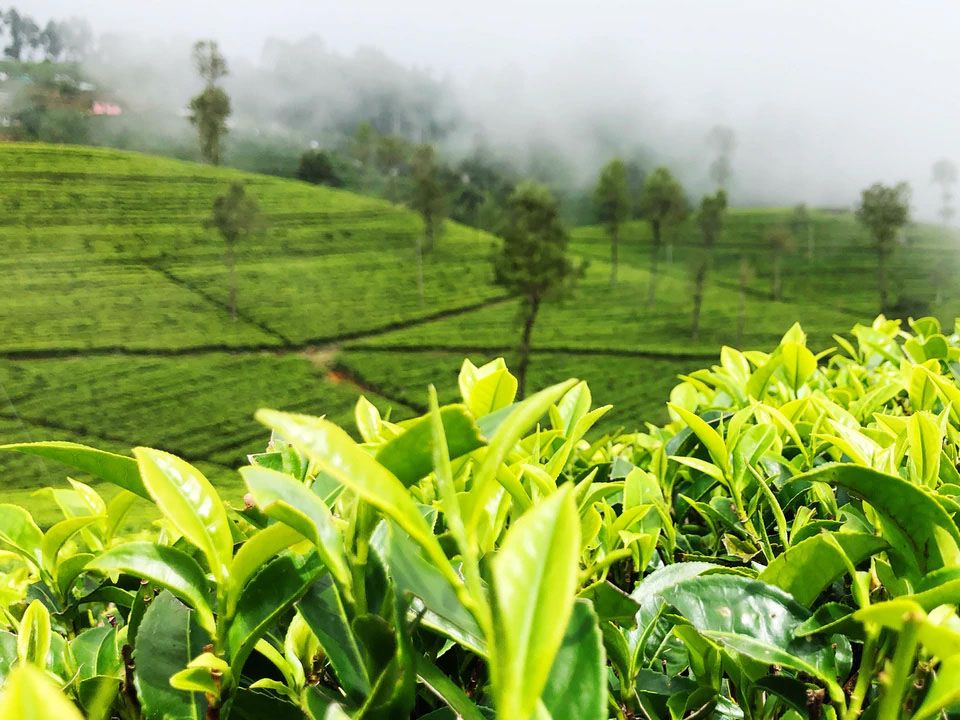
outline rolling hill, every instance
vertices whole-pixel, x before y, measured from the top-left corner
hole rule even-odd
[[[477,361],[512,352],[516,337],[515,304],[490,282],[489,253],[495,238],[452,222],[424,265],[423,298],[417,289],[415,243],[420,224],[414,213],[383,201],[290,181],[113,150],[32,144],[0,144],[0,396],[0,440],[70,439],[120,451],[142,444],[165,448],[194,462],[224,487],[239,487],[231,468],[265,444],[266,434],[251,418],[255,409],[265,405],[348,420],[360,391],[397,418],[424,406],[429,381],[448,399],[456,395],[456,373],[465,354]],[[877,305],[872,255],[868,242],[849,214],[815,213],[815,249],[811,258],[802,250],[786,259],[783,301],[769,301],[769,252],[762,237],[768,228],[788,219],[787,210],[733,210],[715,256],[698,343],[689,340],[690,287],[686,268],[699,251],[692,222],[675,231],[654,308],[645,307],[650,237],[643,223],[630,224],[623,240],[619,285],[609,288],[608,241],[600,227],[579,228],[573,232],[573,250],[590,262],[575,298],[546,308],[535,331],[530,387],[573,375],[589,379],[597,403],[615,403],[605,428],[660,419],[662,404],[677,375],[710,361],[722,344],[736,342],[741,259],[754,268],[746,291],[747,321],[741,344],[762,348],[774,342],[793,321],[800,320],[818,346],[830,342],[830,332],[872,319]],[[916,226],[897,250],[897,295],[946,319],[960,311],[960,297],[948,281],[956,239],[937,228]],[[266,216],[264,230],[238,250],[238,320],[230,320],[222,243],[204,224],[214,197],[235,180],[243,180]],[[27,500],[39,481],[62,478],[62,470],[35,459],[0,455],[7,500]]]

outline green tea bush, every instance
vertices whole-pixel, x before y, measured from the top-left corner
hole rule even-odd
[[[43,531],[19,505],[0,505],[0,625],[0,719],[396,718],[543,720],[742,718],[919,719],[957,716],[960,699],[960,471],[960,335],[927,318],[903,324],[881,317],[815,354],[796,325],[771,353],[723,348],[718,365],[685,375],[670,395],[670,423],[629,434],[587,435],[609,407],[594,408],[587,384],[570,379],[517,402],[516,382],[501,359],[478,368],[466,361],[458,378],[462,402],[440,406],[431,387],[424,416],[392,423],[364,398],[355,407],[359,442],[327,419],[267,410],[256,417],[273,432],[268,448],[239,470],[247,490],[244,508],[230,508],[196,467],[159,449],[135,448],[132,458],[62,441],[3,447],[57,461],[122,489],[107,502],[83,482],[48,488],[64,517]],[[160,518],[155,525],[125,532],[124,517],[139,497],[153,503]]]

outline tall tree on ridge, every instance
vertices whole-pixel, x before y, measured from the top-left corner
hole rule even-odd
[[[642,215],[650,224],[652,238],[650,276],[648,288],[647,305],[652,306],[655,300],[656,286],[658,275],[658,268],[664,230],[684,219],[688,212],[687,201],[682,187],[666,167],[661,167],[654,170],[645,180],[639,200]]]
[[[225,262],[228,272],[228,307],[233,320],[237,320],[237,286],[235,269],[237,244],[248,238],[258,230],[262,223],[258,204],[254,198],[247,194],[244,182],[233,182],[226,193],[214,199],[211,217],[206,222],[206,226],[217,230],[225,242]]]
[[[776,225],[768,230],[766,234],[766,240],[772,255],[772,274],[771,297],[774,301],[782,300],[782,267],[784,255],[795,251],[795,239],[792,233],[783,225]]]
[[[622,225],[630,216],[630,199],[627,180],[627,167],[621,159],[615,157],[602,170],[594,194],[594,203],[598,219],[605,225],[611,241],[611,265],[610,284],[615,287],[617,280],[619,247]]]
[[[699,340],[700,321],[707,274],[712,263],[713,249],[722,231],[724,217],[727,206],[727,199],[725,191],[721,189],[713,195],[704,196],[701,201],[697,215],[697,222],[701,231],[703,246],[702,252],[697,257],[694,275],[693,314],[691,330],[691,336],[694,341]]]
[[[520,311],[522,330],[518,353],[517,373],[519,397],[523,397],[529,360],[532,332],[542,303],[547,300],[560,298],[571,292],[583,269],[575,267],[568,255],[569,236],[559,218],[557,201],[546,187],[535,183],[523,183],[516,188],[508,199],[500,232],[503,242],[493,259],[495,282],[520,298]]]
[[[888,289],[887,262],[893,250],[897,234],[909,221],[909,203],[910,189],[906,183],[901,182],[894,186],[887,186],[880,183],[876,183],[862,191],[860,204],[856,212],[857,218],[871,234],[877,255],[878,284],[880,305],[880,312],[885,312],[889,308]]]
[[[231,113],[231,104],[228,94],[218,85],[218,81],[228,74],[227,63],[214,40],[201,40],[194,45],[193,52],[194,65],[205,84],[204,89],[190,101],[190,121],[197,128],[201,154],[205,161],[218,166],[222,161],[223,139],[227,131],[227,119]]]

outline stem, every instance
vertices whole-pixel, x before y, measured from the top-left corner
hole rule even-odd
[[[581,573],[580,585],[586,582],[597,573],[607,568],[618,561],[626,559],[632,556],[633,552],[631,548],[627,547],[612,551],[590,568]]]
[[[417,267],[417,283],[419,299],[421,306],[424,302],[424,286],[423,263],[423,238],[418,235],[416,243]]]
[[[518,352],[519,356],[517,368],[518,392],[518,398],[522,399],[525,394],[526,375],[529,363],[529,358],[532,332],[540,304],[540,297],[534,296],[526,300],[526,312],[521,340]]]
[[[856,684],[850,698],[849,706],[843,720],[856,720],[860,715],[865,697],[871,682],[877,657],[877,643],[878,633],[870,633],[865,642]]]
[[[661,239],[661,225],[659,220],[653,220],[651,224],[652,228],[652,241],[650,275],[648,289],[647,303],[648,307],[652,307],[655,300],[656,286]]]
[[[898,720],[901,716],[901,706],[911,678],[913,667],[913,662],[918,643],[919,619],[912,614],[908,614],[901,632],[898,638],[896,648],[884,691],[881,698],[877,720]]]
[[[611,226],[611,268],[610,283],[611,287],[616,286],[617,282],[618,261],[619,231],[619,224],[614,222]]]

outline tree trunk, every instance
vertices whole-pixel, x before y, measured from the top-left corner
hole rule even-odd
[[[611,241],[611,267],[610,284],[612,288],[617,285],[619,238],[619,224],[613,224],[610,229]]]
[[[887,259],[888,251],[882,242],[878,244],[878,280],[880,304],[880,312],[885,313],[888,308],[887,266]]]
[[[652,307],[655,301],[657,274],[658,276],[658,268],[659,254],[661,242],[661,226],[659,221],[653,221],[651,225],[652,231],[652,249],[650,273],[650,277],[648,286],[647,307]]]
[[[739,302],[737,326],[737,345],[742,345],[745,328],[746,318],[746,301],[747,297],[745,285],[742,282],[739,291]]]
[[[526,376],[529,363],[530,344],[533,327],[537,316],[540,304],[540,298],[537,297],[530,300],[526,303],[526,310],[520,344],[518,350],[517,381],[518,379],[518,399],[522,399],[525,395]]]
[[[423,259],[423,252],[424,238],[418,234],[416,244],[417,270],[417,285],[420,304],[423,305],[425,301],[424,286]]]
[[[705,282],[707,271],[707,262],[704,257],[696,273],[695,286],[693,297],[693,313],[691,337],[695,341],[699,340],[700,320]]]
[[[237,294],[235,266],[234,241],[226,240],[226,263],[228,270],[228,305],[232,321],[237,321],[237,303],[236,298]]]
[[[773,268],[772,299],[776,301],[780,301],[782,294],[782,279],[781,275],[782,253],[776,252],[774,257]]]
[[[424,216],[424,231],[426,243],[426,251],[432,251],[434,248],[434,232],[435,234],[434,221],[432,215]]]

